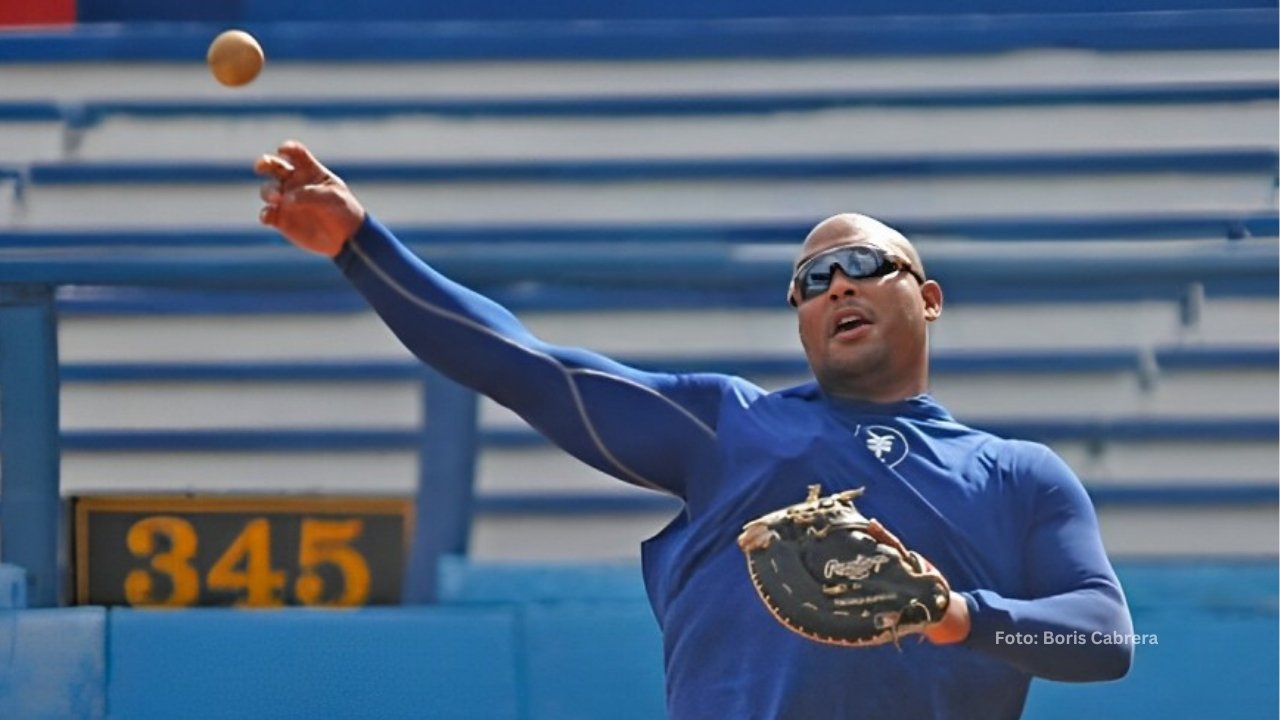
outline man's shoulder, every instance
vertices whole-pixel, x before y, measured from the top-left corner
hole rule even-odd
[[[739,376],[722,376],[722,385],[724,394],[738,398],[745,407],[764,402],[769,404],[810,403],[820,398],[821,392],[816,383],[811,381],[792,386],[769,390],[755,384]]]
[[[1010,477],[1033,486],[1056,486],[1064,483],[1075,484],[1080,483],[1074,472],[1054,449],[1043,443],[1030,440],[1014,438],[999,438],[992,436],[995,440],[987,446],[999,467]]]
[[[811,380],[803,383],[781,388],[773,391],[767,394],[781,401],[791,401],[810,402],[818,399],[821,395],[821,390],[817,382]]]
[[[998,435],[987,430],[965,425],[966,429],[988,455],[1011,467],[1024,466],[1030,463],[1038,463],[1048,456],[1054,455],[1054,451],[1044,443],[1032,440]]]
[[[1055,451],[1047,445],[1038,441],[1002,435],[980,427],[976,427],[957,420],[952,419],[942,424],[950,429],[954,438],[962,441],[973,455],[982,457],[988,463],[1008,473],[1016,475],[1025,475],[1048,461],[1060,461]]]
[[[782,418],[817,417],[813,410],[822,395],[813,382],[777,389],[766,389],[740,377],[731,377],[722,385],[721,398],[722,411],[746,417],[777,419]]]
[[[1000,434],[979,424],[975,425],[948,415],[940,424],[958,435],[967,436],[971,441],[993,457],[1016,459],[1040,459],[1046,454],[1053,454],[1053,450],[1042,442]]]

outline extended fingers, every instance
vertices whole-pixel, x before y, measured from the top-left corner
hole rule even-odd
[[[276,205],[268,205],[261,208],[259,212],[259,220],[262,225],[273,226],[277,225],[279,216],[279,207]]]
[[[277,148],[277,154],[294,168],[308,176],[327,172],[310,151],[301,143],[295,140],[286,140]]]
[[[283,183],[294,173],[295,167],[293,163],[281,156],[269,154],[263,154],[254,162],[254,172],[260,175],[269,175],[279,182]]]
[[[279,204],[283,198],[282,181],[277,179],[273,179],[261,185],[259,194],[264,206],[259,213],[259,220],[262,224],[274,226],[279,215]],[[263,174],[274,174],[269,172]]]
[[[277,181],[269,181],[261,185],[260,190],[260,199],[265,203],[269,205],[275,205],[279,203],[283,196],[282,185]]]

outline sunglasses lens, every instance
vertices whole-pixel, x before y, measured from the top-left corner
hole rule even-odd
[[[801,299],[807,300],[827,290],[831,283],[834,271],[837,268],[849,278],[855,279],[887,274],[895,268],[880,249],[868,247],[843,247],[824,252],[807,261],[797,274],[796,283]]]
[[[799,284],[801,297],[806,300],[822,292],[830,285],[831,279],[831,270],[819,271],[815,269],[804,274]]]

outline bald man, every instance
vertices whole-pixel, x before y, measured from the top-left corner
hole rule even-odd
[[[415,256],[365,211],[348,187],[298,143],[289,142],[258,160],[254,168],[266,177],[260,219],[303,249],[330,257],[410,350],[444,374],[514,410],[565,451],[620,480],[680,498],[684,509],[641,549],[646,588],[664,639],[668,714],[674,720],[861,718],[1007,719],[1020,717],[1032,677],[1089,682],[1122,677],[1131,664],[1133,632],[1127,604],[1100,540],[1095,513],[1077,477],[1051,450],[1039,444],[997,438],[959,423],[928,393],[928,325],[942,315],[943,294],[906,237],[870,217],[845,213],[822,221],[806,238],[786,292],[815,381],[772,393],[733,375],[645,373],[586,351],[552,346],[534,337],[510,312],[442,276]],[[865,487],[859,509],[882,522],[941,571],[953,589],[949,611],[926,630],[924,642],[848,649],[812,642],[783,628],[757,598],[735,538],[746,521],[798,501],[815,482],[829,492]]]

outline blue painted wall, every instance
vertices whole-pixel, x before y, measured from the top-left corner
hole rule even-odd
[[[507,608],[368,609],[356,612],[315,612],[299,609],[242,612],[211,609],[180,611],[114,609],[109,616],[107,658],[110,681],[106,690],[108,717],[137,720],[172,718],[403,718],[516,720],[523,694],[517,680],[517,615]]]
[[[101,609],[0,610],[0,718],[151,720],[163,718],[270,717],[485,718],[489,720],[661,720],[663,713],[661,642],[635,566],[537,567],[477,567],[453,562],[442,568],[442,606],[338,611],[288,609],[273,611]],[[1034,683],[1024,720],[1096,718],[1211,718],[1225,720],[1277,717],[1277,573],[1274,561],[1229,563],[1124,563],[1118,567],[1133,609],[1136,632],[1156,637],[1156,643],[1139,645],[1132,673],[1122,681],[1092,684]]]
[[[0,718],[51,720],[97,718],[105,717],[107,669],[105,650],[108,611],[97,607],[79,608],[0,610]]]

